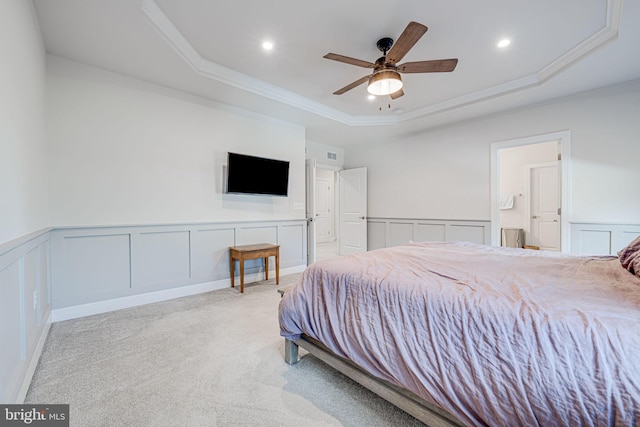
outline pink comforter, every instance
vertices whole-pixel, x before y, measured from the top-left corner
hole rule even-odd
[[[516,426],[640,425],[640,279],[622,268],[616,257],[581,257],[554,253],[449,242],[445,243],[416,243],[321,261],[309,266],[296,285],[286,292],[279,306],[281,335],[294,340],[303,333],[322,342],[336,354],[351,360],[374,375],[401,386],[448,411],[469,425]]]

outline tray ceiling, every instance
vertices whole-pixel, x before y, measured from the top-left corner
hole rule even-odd
[[[577,0],[524,2],[455,0],[448,2],[400,1],[300,2],[295,0],[214,2],[207,0],[109,0],[34,0],[48,54],[56,55],[227,104],[306,126],[308,138],[338,145],[375,136],[384,138],[607,85],[640,77],[640,65],[635,44],[640,39],[638,2],[622,4],[622,0]],[[337,97],[331,93],[370,72],[366,69],[321,58],[331,52],[373,62],[381,55],[374,44],[381,37],[397,38],[410,21],[417,21],[430,28],[402,61],[459,58],[458,67],[451,73],[403,75],[405,96],[393,101],[388,96],[368,101],[365,84]],[[502,37],[512,40],[508,48],[500,49],[495,45]],[[265,39],[274,42],[274,50],[266,51],[260,46]]]

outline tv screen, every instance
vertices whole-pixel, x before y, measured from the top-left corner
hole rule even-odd
[[[288,196],[289,161],[284,161],[229,152],[227,166],[227,193],[237,193]]]

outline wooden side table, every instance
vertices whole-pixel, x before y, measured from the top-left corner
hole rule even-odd
[[[264,258],[265,274],[265,280],[268,280],[268,260],[270,256],[274,256],[276,265],[275,264],[276,284],[279,284],[279,245],[262,243],[264,244],[256,244],[230,247],[230,265],[231,287],[234,287],[235,265],[235,260],[239,261],[240,269],[240,289],[242,294],[244,291],[244,261],[250,259]]]

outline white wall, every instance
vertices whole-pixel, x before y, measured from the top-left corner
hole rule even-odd
[[[640,80],[590,92],[544,104],[456,124],[384,144],[364,144],[345,149],[345,168],[367,166],[369,190],[368,199],[369,217],[463,219],[490,220],[490,143],[565,130],[572,131],[572,222],[623,222],[638,223],[640,219],[640,198],[635,196],[640,179],[640,119]]]
[[[344,162],[344,149],[342,148],[307,140],[306,145],[306,157],[310,159],[315,158],[318,164],[327,166],[336,169],[342,169]],[[336,160],[329,159],[327,154],[328,152],[336,154]]]
[[[44,104],[45,54],[40,32],[31,1],[17,0],[5,0],[0,3],[0,129],[0,244],[47,226],[48,222],[46,171],[44,131]]]
[[[54,226],[63,226],[182,223],[221,221],[287,219],[304,218],[304,209],[294,209],[295,202],[304,206],[305,128],[244,112],[136,80],[48,55],[47,94],[47,128],[49,149],[51,217]],[[228,150],[290,161],[290,184],[288,197],[253,196],[223,194],[223,180]]]

